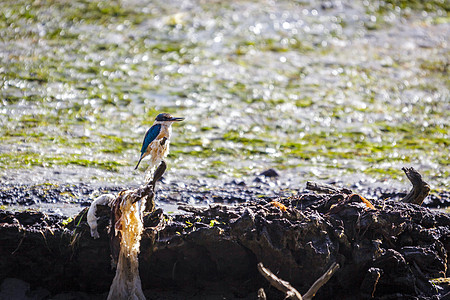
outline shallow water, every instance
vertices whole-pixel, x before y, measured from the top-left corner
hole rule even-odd
[[[374,1],[226,1],[61,1],[48,2],[8,1],[2,4],[0,19],[0,174],[3,184],[73,183],[137,185],[144,179],[143,169],[134,172],[143,136],[159,111],[186,117],[186,121],[175,125],[166,182],[222,185],[236,178],[250,184],[259,173],[269,168],[277,168],[281,177],[266,184],[276,188],[299,188],[308,180],[331,182],[363,189],[376,186],[409,189],[409,184],[401,170],[402,166],[413,166],[421,172],[434,189],[440,190],[449,188],[449,146],[450,106],[448,70],[450,58],[448,39],[450,32],[448,11],[431,1],[430,7],[397,8]]]

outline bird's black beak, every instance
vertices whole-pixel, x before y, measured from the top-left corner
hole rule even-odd
[[[186,118],[180,117],[173,117],[168,121],[180,122],[178,121],[182,121]]]

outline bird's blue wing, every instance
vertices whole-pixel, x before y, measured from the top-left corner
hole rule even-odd
[[[157,125],[153,125],[147,132],[144,139],[141,151],[141,154],[143,154],[146,152],[147,148],[152,141],[156,139],[156,138],[159,134],[161,130],[161,125],[159,124],[155,124]]]

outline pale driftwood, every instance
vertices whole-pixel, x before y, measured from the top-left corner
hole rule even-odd
[[[419,205],[423,205],[422,204],[424,200],[430,192],[430,188],[429,184],[423,181],[421,174],[412,167],[403,167],[402,169],[405,173],[408,179],[409,179],[413,186],[411,190],[408,195],[404,197],[401,201],[407,203],[411,203]]]
[[[339,264],[335,263],[333,263],[329,269],[318,279],[317,279],[307,292],[303,297],[304,300],[308,300],[313,298],[317,292],[322,286],[328,282],[328,281],[339,268]]]
[[[327,271],[318,279],[314,283],[303,297],[290,283],[279,278],[275,275],[268,269],[264,267],[262,263],[258,263],[258,269],[265,279],[269,281],[272,286],[285,293],[286,293],[286,298],[298,300],[311,300],[322,286],[328,282],[328,281],[339,268],[339,264],[333,263]],[[261,288],[258,292],[258,300],[260,295]]]
[[[117,262],[116,274],[111,285],[107,300],[125,299],[142,300],[146,299],[142,290],[141,281],[139,274],[139,266],[138,255],[140,251],[140,242],[142,233],[144,229],[143,215],[145,210],[153,211],[155,206],[154,204],[155,188],[156,183],[162,176],[166,169],[166,163],[162,161],[153,175],[153,179],[144,186],[138,189],[121,191],[111,204],[111,221],[110,240],[111,254],[113,262]]]
[[[292,287],[290,283],[279,278],[268,269],[264,267],[262,263],[260,262],[257,266],[259,271],[263,276],[264,278],[270,282],[270,284],[282,292],[286,293],[286,298],[291,299],[297,300],[301,300],[303,299],[300,293],[293,287]]]
[[[116,274],[111,285],[107,299],[110,300],[123,299],[146,300],[141,285],[141,280],[139,274],[139,267],[138,256],[140,248],[140,241],[142,232],[144,228],[142,218],[144,208],[142,201],[135,201],[138,191],[128,190],[120,192],[113,202],[112,207],[112,215],[114,215],[114,219],[111,225],[111,230],[112,254],[113,258],[117,260]]]
[[[309,180],[306,184],[306,189],[313,191],[320,192],[318,193],[333,194],[339,193],[346,194],[351,194],[353,193],[350,189],[337,187],[327,184],[310,181]]]
[[[88,210],[87,215],[87,222],[89,226],[91,231],[91,235],[94,239],[98,239],[100,237],[97,228],[98,224],[97,223],[98,219],[96,215],[97,211],[97,206],[103,205],[107,205],[110,206],[112,202],[115,198],[115,196],[111,194],[103,194],[95,199],[91,204]]]

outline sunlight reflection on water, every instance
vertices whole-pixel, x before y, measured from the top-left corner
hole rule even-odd
[[[285,181],[302,182],[306,180],[356,180],[352,175],[365,171],[367,178],[404,180],[400,167],[411,164],[428,176],[438,188],[448,186],[449,92],[445,82],[448,49],[446,42],[450,26],[429,21],[433,16],[412,15],[405,19],[399,10],[377,15],[374,9],[359,1],[331,1],[329,6],[315,1],[298,3],[289,1],[267,2],[232,1],[227,4],[196,1],[126,1],[121,7],[105,1],[78,2],[23,6],[22,2],[5,4],[0,46],[1,112],[2,147],[0,154],[1,175],[7,180],[27,181],[38,167],[46,166],[49,171],[41,173],[40,180],[67,180],[54,170],[85,165],[84,180],[138,181],[132,167],[139,151],[141,139],[157,114],[163,110],[186,117],[186,121],[174,127],[170,176],[184,180],[205,177],[225,181],[238,176],[249,180],[270,166],[279,169]],[[20,172],[14,169],[28,166]]]

